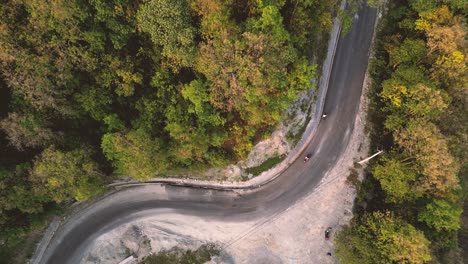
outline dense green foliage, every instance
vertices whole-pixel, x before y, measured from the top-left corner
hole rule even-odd
[[[466,108],[468,75],[466,54],[467,50],[466,36],[468,31],[465,18],[467,14],[466,5],[459,5],[460,1],[433,0],[429,1],[401,0],[390,3],[390,10],[383,19],[376,48],[376,56],[371,66],[371,73],[373,80],[373,95],[370,114],[374,127],[372,138],[374,146],[382,146],[387,150],[384,156],[371,164],[367,179],[363,182],[357,205],[357,215],[352,224],[340,234],[337,243],[339,258],[345,263],[426,263],[430,260],[445,263],[457,263],[457,233],[460,228],[463,201],[467,198],[467,157],[464,150],[468,147],[466,139],[468,127]]]
[[[326,37],[332,25],[332,14],[336,8],[336,0],[227,1],[223,0],[114,0],[59,0],[55,1],[14,0],[0,2],[0,100],[0,228],[3,235],[20,226],[27,230],[31,219],[52,205],[86,200],[103,191],[105,185],[120,174],[140,180],[167,175],[176,170],[195,170],[228,164],[244,157],[256,142],[269,133],[298,93],[311,88],[310,80],[315,76],[316,66],[309,63],[315,43]]]
[[[31,179],[36,192],[52,198],[55,202],[59,203],[73,198],[78,201],[86,200],[94,196],[103,190],[101,180],[97,171],[97,166],[94,162],[90,160],[90,155],[88,151],[82,149],[78,149],[68,152],[64,152],[56,150],[52,147],[44,150],[34,163],[33,167],[30,172]]]
[[[337,246],[337,250],[343,263],[357,263],[367,264],[378,263],[424,263],[431,259],[429,248],[430,243],[421,231],[417,230],[415,227],[396,217],[389,213],[375,212],[370,215],[366,214],[361,218],[359,223],[355,223],[355,227],[346,230],[338,235],[336,239],[341,242]]]

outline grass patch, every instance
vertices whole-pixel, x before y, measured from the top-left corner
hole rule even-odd
[[[261,173],[270,169],[279,163],[284,160],[285,156],[283,155],[279,156],[277,156],[270,158],[264,162],[260,165],[256,167],[248,168],[246,171],[246,172],[255,176],[259,175]]]
[[[211,260],[211,257],[218,255],[220,251],[212,244],[207,244],[209,245],[204,245],[194,251],[188,250],[187,251],[176,248],[172,249],[168,251],[164,251],[156,255],[151,255],[145,258],[140,264],[201,264]]]

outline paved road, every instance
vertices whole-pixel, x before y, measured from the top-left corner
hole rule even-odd
[[[115,193],[94,204],[69,221],[63,229],[59,230],[45,253],[41,263],[76,263],[85,248],[92,239],[116,226],[135,220],[137,213],[164,208],[170,208],[182,215],[198,215],[210,220],[231,221],[247,221],[270,216],[289,207],[293,203],[311,192],[326,172],[332,168],[347,145],[353,130],[354,119],[358,110],[364,76],[367,66],[368,56],[376,13],[374,9],[360,9],[351,31],[339,41],[337,49],[324,111],[329,115],[321,122],[313,139],[304,153],[313,152],[311,160],[305,164],[301,159],[292,164],[278,179],[259,189],[245,192],[240,196],[230,191],[219,191],[162,185],[152,186],[150,191],[144,187],[133,187]]]

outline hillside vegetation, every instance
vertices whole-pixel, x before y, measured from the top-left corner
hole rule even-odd
[[[373,82],[370,115],[373,126],[372,139],[374,147],[386,149],[385,154],[371,164],[367,177],[360,187],[354,221],[336,239],[338,255],[343,263],[442,263],[462,263],[457,237],[460,227],[463,202],[467,197],[467,142],[468,115],[466,111],[468,75],[467,68],[467,30],[466,17],[468,13],[466,1],[448,0],[434,0],[428,1],[414,0],[404,1],[400,0],[387,3],[389,10],[383,20],[378,36],[375,57],[371,64],[370,71]]]
[[[0,261],[11,263],[9,257],[15,254],[15,246],[23,244],[22,235],[40,226],[45,212],[74,201],[83,201],[105,191],[104,185],[120,175],[129,176],[142,181],[157,176],[165,176],[176,170],[200,170],[215,166],[222,166],[243,158],[257,141],[270,133],[286,109],[300,92],[311,88],[310,80],[315,76],[316,66],[309,63],[321,40],[325,40],[332,26],[332,18],[337,6],[336,0],[253,0],[238,1],[218,0],[58,0],[54,1],[12,0],[0,2],[0,177]]]

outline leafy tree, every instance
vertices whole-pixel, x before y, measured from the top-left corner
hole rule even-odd
[[[466,60],[464,54],[466,51],[466,40],[464,37],[466,34],[466,26],[462,18],[453,16],[449,9],[445,4],[440,7],[426,10],[420,14],[420,18],[415,23],[415,28],[423,32],[427,37],[427,45],[430,54],[435,53],[436,59],[432,66],[431,73],[431,79],[437,83],[440,83],[453,90],[457,90],[462,87],[466,81]]]
[[[68,103],[67,99],[76,87],[74,69],[80,67],[85,64],[82,54],[87,53],[79,49],[80,33],[78,24],[84,20],[83,12],[79,12],[78,3],[71,1],[58,1],[53,4],[43,4],[38,1],[12,2],[6,5],[1,9],[4,19],[1,23],[0,42],[4,49],[0,57],[4,70],[3,74],[8,84],[16,93],[21,95],[33,106],[40,109],[52,108],[64,115],[75,115],[77,110],[75,106]]]
[[[151,39],[155,46],[162,46],[162,55],[168,59],[169,66],[176,71],[183,67],[190,67],[195,53],[194,45],[195,29],[191,24],[187,1],[183,0],[174,0],[168,1],[164,0],[151,0],[140,5],[137,15],[138,25],[141,30],[150,34]]]
[[[189,84],[184,86],[181,92],[183,98],[189,101],[190,105],[187,107],[188,113],[196,114],[197,118],[197,121],[204,125],[216,126],[220,126],[224,125],[225,121],[219,114],[215,112],[215,108],[208,102],[210,102],[208,92],[208,85],[200,80],[194,80]]]
[[[428,73],[426,69],[422,66],[418,65],[402,64],[393,72],[391,76],[391,80],[395,80],[408,87],[416,86],[421,84],[426,86],[433,87],[433,83],[427,77]]]
[[[168,121],[165,128],[177,143],[173,145],[173,149],[178,154],[176,159],[182,158],[183,163],[187,163],[187,159],[192,159],[200,161],[204,160],[210,162],[209,153],[213,151],[212,147],[221,147],[227,138],[227,133],[223,132],[226,121],[216,110],[210,103],[210,99],[208,95],[208,84],[199,80],[194,80],[189,84],[184,86],[181,91],[182,96],[185,101],[180,100],[176,106],[171,106],[167,108],[166,115]],[[215,161],[220,165],[219,160]]]
[[[344,10],[339,10],[338,17],[341,27],[341,33],[343,36],[347,34],[351,29],[353,24],[353,17],[352,12],[342,9]]]
[[[458,18],[454,18],[447,5],[439,6],[441,7],[426,10],[420,13],[420,18],[415,23],[416,29],[425,32],[427,38],[427,45],[430,53],[437,51],[443,54],[449,54],[458,49],[456,47],[463,47],[464,39],[463,27]]]
[[[448,95],[442,90],[435,89],[425,85],[419,84],[408,87],[404,85],[399,81],[392,78],[383,82],[382,86],[383,88],[381,95],[381,97],[389,102],[386,108],[391,114],[386,120],[385,125],[387,129],[394,129],[399,128],[405,124],[408,117],[423,119],[428,120],[432,120],[438,117],[447,109],[449,101]]]
[[[436,1],[428,1],[428,3],[424,3],[419,0],[412,0],[411,3],[414,9],[417,10],[419,17],[415,25],[417,30],[427,30],[438,24],[447,24],[453,17],[447,5],[443,5],[438,8]]]
[[[412,168],[403,162],[393,158],[388,157],[382,159],[382,164],[377,165],[373,169],[373,176],[378,179],[382,187],[386,194],[386,200],[389,202],[399,203],[407,201],[411,201],[421,195],[415,192],[414,187],[417,174]]]
[[[230,16],[232,12],[229,7],[224,1],[208,0],[194,0],[191,5],[192,9],[201,17],[200,26],[200,33],[202,37],[206,40],[218,38],[225,37],[234,32],[239,30],[238,26],[232,21]]]
[[[201,45],[199,55],[197,56],[196,67],[198,71],[202,72],[211,83],[210,92],[210,100],[215,107],[224,111],[230,112],[240,103],[245,88],[238,84],[237,78],[235,74],[234,66],[236,53],[240,53],[239,49],[230,40],[226,39],[227,40],[207,40],[207,43]]]
[[[137,84],[142,84],[143,75],[137,71],[135,71],[135,67],[133,62],[126,56],[126,61],[120,62],[122,61],[113,60],[111,66],[115,72],[117,78],[115,78],[114,83],[116,87],[115,89],[115,93],[120,96],[130,96],[134,94],[135,88]]]
[[[467,82],[468,77],[466,77],[467,68],[465,55],[459,51],[454,51],[453,53],[446,55],[440,56],[432,66],[431,71],[431,79],[436,82],[440,83],[449,89],[454,94],[463,92],[464,86]]]
[[[161,141],[157,139],[152,139],[144,130],[140,129],[138,130],[133,130],[125,134],[121,133],[108,133],[103,136],[101,146],[104,153],[109,160],[113,161],[114,166],[117,174],[129,175],[139,180],[143,181],[162,174],[166,171],[167,167],[166,157],[161,153],[164,153],[162,149],[163,145]]]
[[[454,14],[462,14],[461,7],[449,0],[438,0],[430,1],[410,0],[408,5],[402,2],[393,2],[394,8],[389,12],[381,32],[384,35],[376,53],[379,64],[373,75],[380,98],[375,103],[375,116],[382,119],[384,130],[376,133],[393,134],[393,141],[389,140],[384,143],[392,150],[390,157],[386,157],[373,168],[373,178],[363,185],[375,191],[373,198],[366,201],[367,209],[384,208],[389,206],[413,224],[416,219],[423,223],[418,225],[431,241],[431,252],[436,262],[450,262],[445,256],[453,255],[457,245],[457,232],[459,228],[460,208],[455,204],[461,204],[462,193],[457,175],[464,175],[465,168],[459,166],[466,160],[464,153],[466,133],[466,115],[463,107],[466,95],[463,91],[466,83],[466,40],[462,36],[466,35],[466,23]],[[363,221],[356,221],[351,229],[346,230],[346,241],[340,246],[346,249],[341,251],[355,263],[413,263],[407,260],[389,261],[373,258],[375,249],[373,244],[353,230],[369,228]],[[423,208],[420,204],[425,201],[430,201]],[[380,183],[381,189],[374,186],[376,182]],[[397,203],[391,206],[388,202]]]
[[[89,150],[83,149],[77,149],[65,152],[56,149],[52,146],[44,150],[41,154],[35,161],[31,171],[30,179],[33,184],[33,188],[40,193],[43,193],[51,197],[54,201],[58,203],[74,199],[80,201],[86,200],[100,193],[104,190],[102,183],[102,179],[97,168],[97,164],[92,161]]]
[[[447,95],[444,91],[431,88],[424,85],[420,84],[410,89],[406,112],[411,116],[416,117],[428,119],[432,119],[439,116],[443,111],[447,109],[449,100]]]
[[[418,214],[418,220],[423,222],[432,228],[438,231],[457,231],[460,227],[460,217],[463,211],[460,207],[445,200],[435,199],[426,205],[426,209]]]
[[[82,87],[82,90],[74,95],[75,99],[81,106],[84,112],[88,113],[93,119],[98,120],[103,120],[106,116],[110,114],[111,110],[111,105],[113,102],[113,98],[112,94],[110,90],[104,87],[94,86],[90,86],[86,85]]]
[[[272,7],[276,9],[280,9],[284,6],[286,1],[284,0],[251,0],[249,4],[249,12],[254,16],[261,14],[266,7]]]
[[[0,127],[6,134],[10,144],[19,150],[22,150],[26,147],[37,147],[44,146],[56,140],[60,136],[58,133],[54,133],[50,128],[47,128],[49,122],[39,116],[32,113],[19,113],[15,112],[13,113],[9,113],[7,118],[0,121]]]
[[[426,0],[409,0],[408,3],[412,10],[416,11],[416,14],[414,15],[419,15],[424,12],[424,11],[429,10],[436,8],[438,3],[436,2],[439,0],[424,1]]]
[[[401,219],[388,212],[373,212],[375,213],[363,215],[360,225],[348,228],[337,236],[337,254],[341,261],[348,263],[425,263],[431,259],[429,247],[430,243],[425,237],[423,233]]]
[[[306,57],[301,57],[292,65],[292,69],[288,75],[288,81],[290,86],[290,90],[288,92],[287,96],[287,100],[291,100],[295,99],[297,91],[301,91],[305,90],[310,89],[311,85],[310,79],[316,75],[317,67],[316,63],[311,65],[307,60]]]
[[[250,18],[247,23],[246,31],[240,34],[238,29],[234,28],[231,21],[222,15],[217,16],[213,14],[207,15],[202,20],[203,26],[206,18],[209,22],[206,29],[202,26],[202,35],[207,37],[200,46],[195,63],[196,70],[205,76],[210,86],[208,90],[211,104],[223,113],[229,113],[227,120],[229,128],[229,133],[235,154],[240,158],[253,146],[250,141],[257,131],[261,131],[272,125],[280,119],[282,112],[295,97],[300,90],[307,89],[310,84],[304,80],[311,78],[315,72],[313,66],[308,65],[304,59],[298,59],[298,54],[291,43],[291,37],[284,27],[279,9],[274,5],[264,5],[258,18]],[[212,29],[212,23],[219,23],[216,32],[205,32]]]
[[[464,33],[463,30],[459,24],[457,24],[451,27],[434,27],[427,31],[428,40],[427,45],[429,49],[429,53],[437,51],[443,54],[448,54],[452,53],[457,50],[457,46],[461,46],[462,45]]]
[[[408,39],[410,38],[404,40],[400,46],[394,50],[390,52],[390,59],[389,64],[395,68],[401,64],[406,63],[410,63],[417,64],[421,62],[425,57],[427,53],[426,44],[423,40],[417,39]]]
[[[6,215],[6,212],[15,209],[17,209],[24,213],[28,213],[29,214],[41,212],[43,209],[43,204],[50,201],[50,198],[44,195],[35,193],[27,180],[27,173],[29,168],[29,164],[20,164],[12,171],[0,167],[0,215]],[[2,224],[0,220],[0,225]]]
[[[108,39],[112,45],[113,49],[120,50],[126,45],[135,31],[136,20],[135,18],[138,6],[133,1],[123,0],[105,1],[107,0],[91,0],[89,3],[91,7],[90,12],[94,13],[93,22],[96,26],[97,31],[91,30],[92,37],[96,36],[100,39],[102,34],[107,35]],[[101,40],[98,40],[97,43],[93,41],[96,46],[101,45]]]
[[[415,159],[418,170],[423,176],[418,178],[418,185],[417,189],[426,193],[440,197],[446,196],[453,190],[459,188],[457,174],[459,166],[448,150],[446,140],[435,125],[431,123],[419,120],[410,120],[406,128],[394,134],[395,142],[404,149],[406,153]]]
[[[384,263],[380,257],[376,253],[376,249],[372,241],[368,238],[359,234],[356,228],[357,223],[352,225],[354,226],[346,227],[341,231],[337,235],[335,240],[336,252],[337,257],[342,263],[353,264],[363,264]]]
[[[292,4],[288,1],[283,9],[287,9],[284,11],[289,15],[285,16],[286,25],[292,37],[293,42],[295,43],[297,47],[304,47],[309,45],[324,33],[330,32],[333,26],[332,15],[330,11],[334,7],[332,1],[322,1],[324,2],[309,0],[299,0]],[[310,23],[313,19],[317,23]]]
[[[382,84],[383,89],[381,95],[382,98],[387,100],[393,105],[396,107],[401,107],[405,96],[408,94],[408,87],[393,79],[391,79],[386,81]]]
[[[248,22],[252,22],[253,31],[262,32],[268,32],[272,39],[279,42],[288,41],[290,37],[289,34],[283,24],[283,18],[280,13],[279,7],[272,5],[265,5],[261,10],[261,16],[257,19]]]
[[[106,116],[103,121],[108,127],[108,131],[121,131],[125,129],[125,125],[121,119],[119,118],[117,114],[112,114],[107,116]]]
[[[453,9],[458,9],[462,12],[466,14],[467,12],[468,14],[468,9],[467,5],[463,1],[455,0],[441,0],[442,3],[446,4],[452,8]]]
[[[175,159],[185,164],[191,163],[190,160],[194,160],[203,161],[204,155],[208,152],[211,146],[220,146],[226,138],[226,134],[220,129],[222,127],[210,126],[203,126],[202,122],[207,120],[200,120],[201,118],[198,119],[191,114],[184,113],[185,109],[177,106],[172,106],[167,108],[166,116],[168,119],[165,129],[175,141],[172,145],[172,150],[175,155]],[[207,116],[204,118],[209,118],[215,122],[224,122],[217,114],[212,116]],[[200,121],[195,123],[194,120]]]

